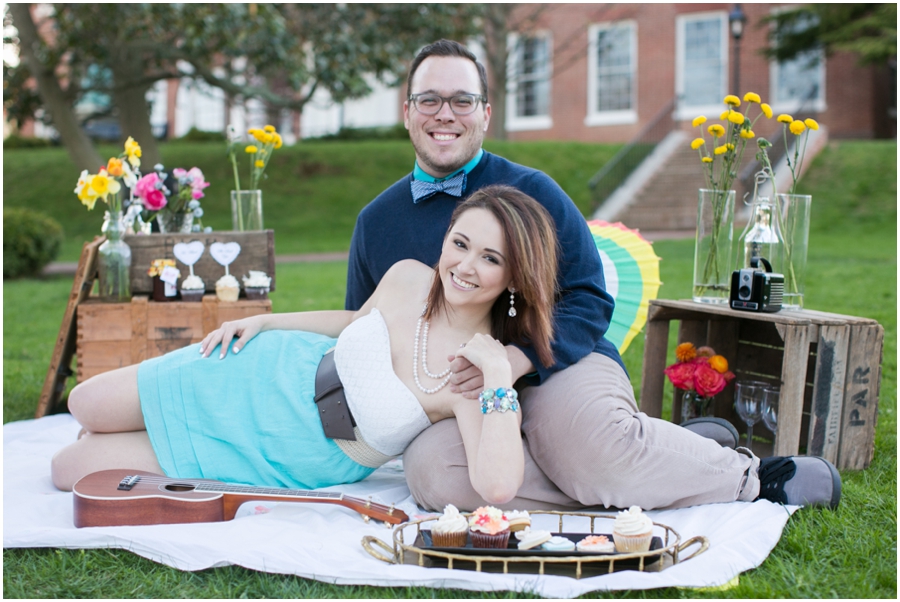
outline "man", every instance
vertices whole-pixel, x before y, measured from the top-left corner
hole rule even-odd
[[[460,198],[490,184],[512,185],[544,204],[555,221],[560,243],[559,298],[555,311],[554,367],[544,368],[529,347],[506,346],[515,378],[532,385],[521,390],[526,477],[517,497],[502,506],[508,508],[572,508],[588,506],[626,507],[638,500],[644,508],[683,506],[708,502],[756,499],[760,492],[759,460],[746,450],[735,452],[665,421],[651,419],[638,411],[631,386],[617,349],[604,338],[613,310],[613,300],[605,290],[600,259],[583,217],[562,189],[547,175],[486,152],[481,147],[491,116],[485,69],[467,49],[456,42],[442,40],[424,48],[413,61],[408,78],[408,98],[404,105],[404,122],[417,155],[413,173],[396,182],[361,211],[351,242],[346,309],[360,308],[389,267],[401,259],[415,258],[429,265],[436,264],[449,219]],[[404,453],[404,468],[413,497],[425,508],[439,509],[449,502],[470,510],[484,503],[470,485],[467,460],[456,423],[451,419],[438,422],[421,433]],[[465,360],[450,357],[453,389],[475,400],[483,385],[482,374]],[[834,490],[833,467],[817,464],[809,469],[833,485],[819,497],[832,503]]]

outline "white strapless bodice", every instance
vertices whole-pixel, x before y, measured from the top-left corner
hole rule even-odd
[[[394,456],[401,454],[413,439],[431,423],[419,401],[409,388],[398,378],[393,369],[389,334],[384,318],[378,309],[373,309],[370,313],[351,323],[340,335],[334,353],[335,365],[343,386],[349,408],[364,439],[371,447],[385,455]]]

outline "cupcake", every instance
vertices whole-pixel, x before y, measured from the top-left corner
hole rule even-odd
[[[466,545],[468,532],[468,523],[465,517],[462,516],[454,505],[448,504],[444,509],[443,515],[432,525],[431,530],[432,544],[436,547],[462,547]]]
[[[518,548],[521,550],[525,550],[534,548],[550,540],[551,538],[551,532],[544,530],[533,530],[527,526],[524,530],[516,532],[515,536],[518,540]]]
[[[616,551],[615,544],[610,541],[608,537],[601,535],[592,535],[584,538],[576,544],[576,551],[595,553],[613,553]]]
[[[235,277],[227,273],[216,282],[216,293],[220,301],[237,301],[240,289],[240,285]]]
[[[549,540],[542,544],[541,548],[546,551],[571,551],[575,549],[575,543],[563,536],[552,536]]]
[[[526,511],[510,511],[505,514],[509,523],[511,532],[515,532],[525,530],[531,526],[531,519],[529,513]]]
[[[509,523],[501,510],[490,506],[477,508],[469,520],[469,530],[472,540],[473,546],[477,548],[496,548],[501,549],[507,547],[510,533]]]
[[[249,276],[243,276],[242,278],[246,295],[248,299],[255,300],[262,300],[267,298],[270,288],[271,278],[267,276],[265,272],[249,270]]]
[[[652,536],[652,520],[643,513],[640,507],[632,506],[627,510],[618,512],[613,528],[613,536],[616,550],[622,553],[645,552],[649,550]]]
[[[205,284],[201,278],[193,274],[184,279],[181,286],[181,295],[183,301],[194,302],[201,302],[205,291]]]

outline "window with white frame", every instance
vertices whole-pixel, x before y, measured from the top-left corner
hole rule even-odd
[[[727,50],[728,36],[726,12],[684,15],[677,18],[676,70],[677,91],[680,96],[679,109],[678,113],[680,118],[693,118],[697,112],[720,111],[727,88],[728,58]]]
[[[588,112],[584,125],[607,125],[633,123],[637,122],[636,100],[637,30],[636,22],[631,21],[615,23],[594,24],[589,29],[588,84]]]
[[[810,110],[821,111],[825,109],[825,53],[820,49],[802,52],[792,59],[780,62],[772,61],[770,65],[770,80],[772,93],[771,104],[776,112],[794,112],[803,107]],[[795,32],[799,32],[813,25],[813,21],[798,21],[794,26]]]
[[[510,44],[507,96],[507,129],[511,131],[535,129],[546,129],[552,126],[550,115],[551,39],[549,33],[540,33],[529,36],[510,34]]]

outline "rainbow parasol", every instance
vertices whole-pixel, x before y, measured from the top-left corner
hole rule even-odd
[[[605,338],[618,347],[622,354],[646,322],[650,299],[656,298],[660,284],[658,263],[660,259],[654,252],[651,243],[642,237],[637,230],[631,229],[618,222],[610,223],[598,219],[587,222],[601,258],[607,291],[615,300],[615,310]]]

